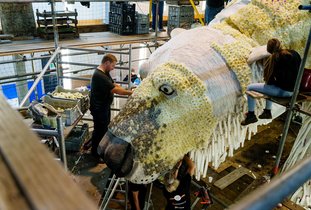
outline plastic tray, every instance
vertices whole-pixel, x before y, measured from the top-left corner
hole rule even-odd
[[[51,96],[47,95],[43,97],[42,98],[42,102],[45,103],[46,103],[52,106],[57,110],[59,108],[64,110],[63,112],[59,112],[61,115],[65,120],[65,125],[68,126],[72,125],[83,113],[81,111],[78,104],[78,101],[64,99],[52,98]]]
[[[89,129],[88,124],[84,124],[81,126],[79,125],[73,128],[68,137],[67,137],[65,141],[65,145],[66,151],[70,151],[75,152],[80,151],[80,149],[84,141],[88,139],[89,135]]]
[[[57,86],[53,92],[47,94],[49,95],[53,98],[58,99],[62,99],[66,100],[73,101],[77,102],[82,113],[84,113],[89,109],[90,105],[89,95],[89,91],[84,91],[72,90],[64,89],[63,87],[59,86]],[[59,93],[61,92],[72,93],[76,93],[78,92],[82,94],[83,96],[82,98],[78,99],[73,99],[61,98],[53,96],[54,93]]]

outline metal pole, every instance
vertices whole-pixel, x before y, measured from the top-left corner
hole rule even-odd
[[[64,130],[63,126],[61,116],[57,116],[57,128],[59,143],[60,154],[60,158],[64,165],[65,170],[67,171],[67,161],[66,157],[65,140],[64,133],[63,128]]]
[[[129,56],[128,60],[129,62],[128,66],[130,67],[128,67],[129,71],[128,78],[128,88],[130,91],[131,87],[131,79],[132,65],[132,46],[133,45],[129,44],[129,50],[128,54],[129,52]]]
[[[54,40],[55,48],[56,50],[59,46],[59,36],[57,24],[56,15],[55,4],[55,0],[51,0],[51,5],[52,19],[54,34]],[[59,67],[59,62],[61,59],[60,54],[58,54],[55,59],[56,65],[57,79],[58,85],[62,86],[62,79],[61,81],[60,76],[62,76],[62,73]]]
[[[128,186],[128,182],[126,179],[125,184],[125,210],[129,209],[128,208],[127,201],[128,203],[128,189],[129,191]]]
[[[34,74],[35,72],[35,66],[33,60],[31,60],[32,68],[32,73]],[[37,86],[34,91],[35,93],[35,99],[38,100],[38,95]],[[33,58],[34,57],[34,53],[31,53],[31,57]],[[35,75],[33,75],[33,80],[37,79],[36,78]]]
[[[155,26],[155,42],[157,42],[158,30],[158,23],[159,19],[158,21],[159,7],[159,0],[155,0],[156,4],[156,15],[155,13],[156,16],[155,21],[156,19]]]
[[[54,39],[55,49],[57,49],[59,45],[59,40],[58,29],[56,25],[57,25],[57,21],[55,17],[55,0],[51,0],[51,5],[52,19],[54,34]]]
[[[273,171],[274,175],[276,175],[277,174],[279,170],[279,166],[284,146],[288,132],[288,131],[292,117],[292,112],[294,109],[295,104],[297,97],[299,93],[300,84],[302,79],[305,64],[308,57],[308,52],[310,47],[311,35],[311,28],[310,26],[309,33],[309,34],[304,53],[302,61],[300,65],[299,71],[297,77],[294,89],[293,95],[290,102],[290,106],[288,109],[288,111],[284,127],[283,126],[283,131],[278,150],[277,155],[276,162]]]
[[[273,178],[270,183],[266,183],[266,184],[260,187],[247,196],[243,198],[237,203],[231,206],[228,210],[258,210],[273,209],[280,202],[289,195],[294,192],[307,181],[311,178],[311,157],[304,160],[290,170],[286,172],[280,176]]]
[[[49,60],[41,72],[38,76],[24,98],[20,104],[19,108],[20,107],[22,107],[28,99],[34,90],[38,83],[39,83],[43,76],[46,72],[50,65],[57,55],[59,53],[60,49],[61,48],[57,48],[50,59]]]
[[[64,47],[63,48],[63,49],[74,50],[81,51],[85,51],[95,53],[103,54],[107,53],[118,54],[128,54],[125,52],[116,51],[108,50],[100,50],[92,49],[80,48]]]
[[[32,55],[32,58],[27,58],[25,55],[22,59],[18,59],[10,60],[2,61],[1,60],[0,65],[3,64],[13,63],[20,62],[24,62],[28,61],[37,60],[45,58],[49,58],[52,56],[48,56],[34,57]],[[33,54],[32,52],[31,54]]]
[[[39,135],[50,136],[58,136],[59,134],[57,130],[40,129],[39,129],[32,129],[32,131],[38,133]]]
[[[70,62],[64,61],[60,61],[59,64],[67,64],[72,65],[85,66],[96,67],[99,65],[92,64],[82,63]]]
[[[40,74],[40,72],[35,72],[33,73],[29,73],[17,75],[16,74],[11,76],[1,77],[0,76],[0,81],[3,80],[14,79],[19,78],[30,77],[30,76],[34,77],[36,75]],[[55,72],[55,70],[48,70],[50,71],[46,71],[46,73],[51,72]]]
[[[75,80],[87,81],[91,81],[91,78],[76,77],[68,76],[63,76],[59,78],[63,78]]]
[[[146,205],[145,203],[146,207],[145,209],[148,210],[149,208],[151,197],[153,185],[153,183],[150,183],[149,187],[149,191],[147,195],[148,195]]]

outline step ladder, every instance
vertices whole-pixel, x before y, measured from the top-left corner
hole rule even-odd
[[[123,201],[125,204],[125,210],[127,210],[128,196],[128,181],[123,178],[117,178],[115,174],[114,174],[110,180],[110,183],[107,189],[104,189],[103,195],[105,192],[105,194],[99,205],[99,210],[106,210],[110,201],[112,200],[112,196],[113,196],[115,192],[125,193],[125,198],[124,200],[120,200],[118,201]],[[153,204],[151,198],[152,191],[153,187],[153,183],[152,183],[150,184],[149,184],[147,192],[145,199],[145,205],[144,210],[154,209],[153,206]],[[125,188],[123,191],[122,187],[125,183]],[[118,187],[122,190],[117,190],[117,188]]]
[[[101,203],[99,206],[99,210],[106,210],[110,201],[112,200],[112,197],[116,191],[117,192],[124,193],[125,195],[125,199],[123,200],[119,200],[124,202],[125,210],[127,210],[128,196],[128,182],[123,178],[117,178],[115,174],[113,174],[112,178],[107,180],[111,180],[110,181],[108,188],[105,188],[103,192],[103,194],[105,194],[102,200],[101,199]],[[123,191],[122,187],[125,183],[125,188]],[[121,190],[117,190],[117,187],[121,188],[119,189]]]

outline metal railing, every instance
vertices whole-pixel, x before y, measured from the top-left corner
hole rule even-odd
[[[247,196],[242,199],[236,204],[229,207],[229,210],[267,210],[272,209],[277,206],[277,204],[284,200],[288,196],[297,190],[301,186],[311,178],[311,157],[308,157],[288,171],[281,175],[274,177],[271,182],[267,183],[251,193]]]

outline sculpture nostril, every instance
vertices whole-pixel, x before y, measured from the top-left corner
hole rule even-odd
[[[104,160],[106,164],[112,171],[115,174],[119,177],[123,177],[130,173],[131,170],[133,166],[133,151],[131,146],[129,143],[114,135],[109,131],[108,131],[103,138],[100,143],[98,148],[98,152]]]

